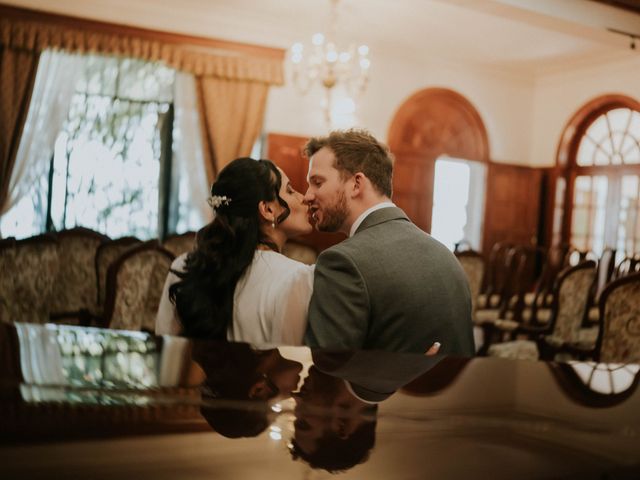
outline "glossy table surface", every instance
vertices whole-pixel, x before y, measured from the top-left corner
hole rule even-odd
[[[485,358],[430,357],[384,352],[330,352],[297,347],[253,348],[248,345],[190,341],[176,337],[157,337],[141,333],[65,326],[16,324],[0,326],[0,459],[2,478],[205,478],[209,479],[276,478],[316,479],[333,477],[377,479],[562,478],[640,478],[640,365],[582,363],[548,363]]]

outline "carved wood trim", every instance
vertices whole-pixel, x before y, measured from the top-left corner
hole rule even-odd
[[[443,88],[427,88],[416,93],[410,97],[400,106],[391,123],[388,136],[389,147],[394,152],[405,152],[420,153],[435,158],[443,154],[455,157],[486,162],[489,160],[489,146],[486,130],[480,116],[474,106],[464,97],[455,91]]]
[[[595,118],[607,111],[616,108],[628,108],[640,111],[640,102],[628,96],[619,94],[608,94],[593,99],[581,107],[571,118],[565,126],[562,132],[556,154],[556,164],[562,167],[566,167],[570,165],[575,165],[577,150],[580,140],[586,130]]]
[[[93,20],[77,17],[3,5],[0,5],[0,17],[13,20],[32,21],[43,22],[76,29],[88,30],[97,33],[127,36],[134,36],[142,39],[178,45],[202,47],[206,49],[230,51],[244,54],[249,56],[283,60],[285,56],[285,50],[280,48],[268,47],[213,38],[188,35]]]

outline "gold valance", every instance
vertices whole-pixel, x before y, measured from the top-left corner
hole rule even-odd
[[[88,28],[92,25],[108,25],[87,21],[87,28],[32,20],[20,20],[4,18],[0,20],[0,44],[19,50],[40,51],[48,48],[59,49],[72,52],[86,52],[133,57],[150,61],[160,61],[173,68],[191,73],[195,75],[231,80],[242,80],[259,82],[271,85],[280,85],[284,84],[283,55],[255,56],[239,51],[220,49],[202,45],[185,43],[181,36],[175,35],[173,41],[157,40],[150,38],[153,34],[146,31],[141,35],[102,31]],[[132,28],[122,26],[122,30],[137,31]],[[171,37],[165,34],[160,36]]]

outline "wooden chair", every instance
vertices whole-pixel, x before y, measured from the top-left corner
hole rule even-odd
[[[474,325],[482,330],[483,344],[478,350],[478,355],[486,354],[490,345],[495,342],[503,340],[509,336],[509,331],[506,331],[506,337],[502,335],[503,329],[497,326],[506,321],[513,322],[517,327],[519,323],[516,318],[517,312],[513,309],[514,305],[512,298],[518,293],[519,283],[517,279],[518,273],[522,271],[526,256],[522,249],[517,247],[511,247],[502,259],[503,263],[498,277],[500,281],[499,290],[487,297],[490,303],[489,307],[484,306],[479,302],[473,316]]]
[[[526,256],[521,248],[517,247],[510,247],[501,258],[501,263],[498,269],[495,269],[493,273],[495,279],[493,285],[490,286],[486,293],[478,296],[478,305],[476,311],[475,320],[480,324],[491,322],[500,318],[513,318],[513,299],[521,285],[517,277],[523,271],[523,266],[526,261]]]
[[[187,232],[180,234],[174,234],[167,237],[164,241],[161,246],[172,253],[176,257],[186,252],[190,252],[195,246],[196,232]]]
[[[533,325],[544,325],[548,324],[551,318],[551,311],[554,298],[554,288],[559,274],[565,266],[565,262],[567,257],[568,247],[560,245],[549,249],[546,253],[539,277],[532,292],[525,293],[521,317],[522,323]]]
[[[640,362],[640,273],[631,273],[612,282],[602,292],[599,305],[601,326],[596,344],[596,360],[602,362]]]
[[[158,246],[146,243],[139,246],[125,253],[109,268],[107,276],[107,299],[105,303],[105,326],[116,329],[154,331],[157,310],[166,277],[172,262],[175,257],[171,252]]]
[[[501,299],[501,295],[505,281],[510,275],[509,268],[507,265],[507,258],[512,245],[508,243],[498,242],[492,248],[487,262],[482,284],[481,291],[477,299],[477,303],[478,309],[493,308],[497,308]]]
[[[537,285],[539,273],[545,261],[547,253],[543,247],[526,245],[516,247],[520,256],[517,263],[512,282],[511,291],[511,296],[508,307],[511,312],[510,317],[521,323],[524,310],[529,306],[528,303],[533,300],[531,294]]]
[[[597,329],[581,329],[582,321],[587,304],[588,295],[596,273],[596,264],[592,261],[586,261],[574,266],[566,268],[559,276],[556,285],[550,325],[540,327],[528,325],[519,325],[515,322],[505,322],[497,327],[510,331],[514,337],[523,334],[535,342],[541,358],[547,360],[552,360],[558,353],[562,352],[583,358],[590,355],[594,355],[597,337]],[[510,353],[511,349],[519,349],[523,346],[521,341],[512,341],[497,345],[490,346],[489,355],[513,358],[517,357]]]
[[[108,241],[100,245],[97,249],[95,259],[95,263],[97,287],[96,312],[100,316],[103,312],[107,288],[106,284],[108,268],[124,253],[142,243],[137,237],[123,237],[115,240]]]
[[[293,241],[287,241],[284,246],[282,253],[286,256],[294,260],[310,265],[316,264],[318,253],[313,247]]]
[[[55,234],[59,247],[59,254],[61,259],[59,272],[55,282],[53,298],[51,309],[51,318],[55,320],[66,319],[75,319],[83,324],[87,324],[92,318],[97,296],[97,288],[95,264],[96,251],[101,244],[109,240],[106,236],[86,228],[77,227],[72,229],[59,232]]]
[[[59,267],[58,244],[53,236],[45,234],[36,236],[15,242],[13,247],[2,248],[0,259],[3,274],[0,283],[2,290],[0,297],[0,319],[6,323],[22,322],[43,324],[49,321],[50,306]]]

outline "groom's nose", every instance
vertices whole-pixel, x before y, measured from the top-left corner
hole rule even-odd
[[[304,195],[304,203],[308,205],[312,202],[314,197],[312,193],[310,192],[310,188],[308,188]]]

